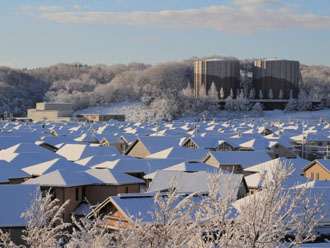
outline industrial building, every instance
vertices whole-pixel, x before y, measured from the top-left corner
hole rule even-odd
[[[211,59],[206,60],[196,61],[194,63],[194,91],[195,97],[199,96],[202,87],[205,87],[207,93],[210,88],[213,81],[214,82],[218,92],[220,92],[220,89],[223,88],[224,98],[226,98],[230,95],[231,89],[235,97],[236,92],[239,87],[240,75],[240,64],[238,60]]]
[[[76,117],[79,118],[81,117],[85,119],[86,120],[95,122],[98,121],[107,121],[112,120],[125,121],[125,115],[117,114],[95,114],[92,113],[88,114],[81,114]]]
[[[72,104],[62,103],[53,103],[39,102],[37,103],[36,104],[36,109],[28,109],[27,113],[27,117],[32,120],[35,121],[68,121],[72,120],[72,115],[73,111]]]
[[[252,86],[255,91],[255,97],[258,99],[262,98],[267,99],[289,99],[291,94],[291,97],[296,98],[299,92],[299,77],[300,73],[299,68],[299,62],[295,61],[276,59],[266,59],[262,60],[258,60],[254,61],[253,66],[253,73]],[[270,89],[272,93],[272,96],[269,96]],[[262,97],[260,97],[260,89],[262,92]],[[280,90],[282,92],[280,95]]]

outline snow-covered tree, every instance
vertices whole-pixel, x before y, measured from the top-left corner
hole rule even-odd
[[[214,104],[219,102],[218,92],[214,82],[213,81],[208,92],[208,100],[212,103]]]
[[[224,99],[224,92],[223,87],[221,87],[220,92],[219,94],[221,99]]]
[[[297,106],[297,110],[301,111],[310,110],[312,109],[312,105],[308,95],[307,94],[304,90],[300,90],[299,95],[298,93]]]
[[[26,223],[25,229],[23,232],[22,238],[28,247],[33,248],[40,248],[44,247],[55,248],[59,247],[62,243],[61,239],[65,238],[69,238],[69,234],[65,230],[71,226],[71,224],[63,222],[63,215],[65,208],[69,203],[69,200],[61,205],[58,204],[59,200],[57,198],[53,199],[53,195],[49,189],[43,197],[40,191],[36,191],[32,200],[31,204],[27,210],[21,214],[21,217],[25,219]],[[5,232],[0,229],[0,247],[17,248],[24,248],[26,245],[16,245],[10,238],[10,234]]]
[[[131,224],[119,226],[119,231],[114,238],[114,246],[127,247],[220,247],[279,247],[285,239],[289,239],[291,246],[314,240],[316,236],[313,230],[320,222],[324,218],[326,203],[322,201],[322,195],[313,195],[305,186],[286,188],[282,183],[293,173],[293,168],[276,161],[271,170],[260,174],[262,190],[237,201],[236,196],[239,184],[232,186],[230,174],[225,182],[222,176],[222,172],[210,176],[208,194],[200,200],[193,200],[196,194],[191,194],[187,197],[183,197],[176,192],[175,188],[170,187],[171,191],[167,196],[157,193],[154,200],[156,206],[153,213],[153,219],[152,223],[146,223],[137,217],[131,217]]]
[[[194,93],[192,87],[191,89],[190,83],[188,83],[186,88],[183,89],[182,92],[184,96],[192,98],[193,96],[194,98]]]
[[[273,93],[272,89],[269,89],[269,91],[268,95],[269,99],[273,99]]]
[[[280,162],[275,162],[272,170],[262,173],[262,190],[246,198],[234,203],[240,212],[235,220],[242,243],[248,247],[274,247],[279,245],[285,238],[292,237],[290,246],[314,240],[316,237],[313,230],[324,217],[326,204],[321,202],[322,198],[322,194],[314,196],[310,195],[306,187],[296,187],[289,189],[284,187],[283,182],[292,174],[294,170],[292,166],[287,167],[286,165]]]
[[[139,216],[132,216],[130,225],[119,225],[119,231],[114,234],[114,241],[113,245],[117,247],[131,247],[135,248],[142,247],[188,247],[187,245],[195,234],[195,223],[192,218],[192,209],[195,207],[191,200],[194,195],[184,196],[178,193],[175,186],[175,179],[174,177],[170,183],[170,189],[168,194],[157,193],[154,198],[154,210],[152,213],[152,222],[148,223],[142,222]]]
[[[278,99],[283,99],[284,96],[283,93],[282,89],[280,89]]]
[[[291,97],[285,107],[284,111],[293,111],[297,109],[297,100],[292,98]]]
[[[234,109],[234,99],[229,95],[225,100],[225,109],[229,111],[233,111]]]
[[[263,108],[262,103],[261,105],[258,101],[257,103],[255,103],[252,109],[253,112],[259,112],[263,111]]]
[[[230,95],[229,95],[233,100],[234,96],[233,89],[231,87],[230,91]]]
[[[264,95],[263,97],[263,93],[261,89],[260,88],[259,95],[259,99],[263,99]]]
[[[65,246],[68,248],[75,248],[79,247],[79,248],[102,247],[110,247],[112,239],[112,235],[107,232],[107,223],[105,219],[103,219],[101,215],[94,215],[92,219],[87,218],[83,218],[77,219],[76,217],[72,216],[73,229],[69,243]]]
[[[251,90],[250,88],[249,99],[255,99],[255,91],[253,87]]]
[[[291,89],[290,88],[289,99],[293,99],[293,90]]]
[[[22,238],[30,248],[52,247],[57,248],[59,244],[59,239],[68,236],[67,232],[64,230],[71,226],[71,224],[63,222],[63,215],[65,208],[69,203],[69,200],[61,205],[58,204],[59,200],[57,198],[53,199],[53,195],[49,189],[43,198],[41,193],[36,193],[35,197],[32,202],[30,207],[20,216],[25,219],[26,223],[26,229],[23,234]]]
[[[0,247],[9,248],[20,248],[19,246],[14,243],[11,239],[11,233],[9,232],[4,232],[1,228],[0,231]]]
[[[250,102],[249,101],[245,96],[243,91],[240,91],[242,92],[238,95],[237,96],[234,102],[235,106],[235,110],[238,111],[246,111],[250,108],[249,107]]]

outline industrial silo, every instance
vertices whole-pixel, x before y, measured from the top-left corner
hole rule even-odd
[[[195,97],[198,97],[203,84],[205,86],[207,91],[208,91],[213,81],[219,93],[222,87],[223,88],[224,98],[230,95],[231,88],[232,89],[234,96],[239,86],[240,72],[240,65],[239,61],[235,60],[215,59],[209,59],[207,60],[195,61],[194,66],[194,81]]]
[[[263,98],[267,99],[271,98],[269,96],[270,88],[272,91],[273,99],[289,99],[291,93],[293,98],[297,97],[299,90],[299,62],[295,61],[275,59],[267,59],[261,60],[254,61],[253,76],[252,85],[255,90],[256,94],[256,98],[260,98],[260,89],[262,92]],[[280,92],[282,89],[282,96],[280,96]]]

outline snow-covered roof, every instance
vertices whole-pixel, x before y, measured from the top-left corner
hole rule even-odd
[[[173,178],[175,181],[175,187],[178,192],[208,192],[209,178],[213,174],[203,171],[195,172],[191,173],[179,171],[162,170],[157,172],[147,192],[153,192],[164,191],[169,190],[171,186],[170,183]],[[220,183],[219,187],[220,195],[224,195],[228,193],[227,191],[230,187],[238,190],[238,187],[241,183],[244,178],[242,174],[232,174],[226,173],[221,175]]]
[[[25,219],[21,218],[21,214],[27,210],[30,206],[33,199],[35,195],[39,193],[39,187],[36,185],[0,185],[0,200],[1,198],[0,205],[0,227],[24,227],[26,224]]]
[[[209,155],[213,156],[219,163],[220,165],[224,165],[228,164],[230,165],[234,164],[238,164],[242,166],[244,168],[264,162],[271,160],[271,158],[266,152],[262,151],[240,151],[218,152],[214,152],[212,151],[207,154],[202,161]]]
[[[219,172],[219,169],[209,165],[202,163],[198,163],[192,162],[194,163],[185,162],[181,162],[181,163],[174,165],[164,169],[162,170],[181,171],[189,172],[206,171],[212,173]],[[155,171],[155,172],[148,174],[144,176],[144,179],[153,179],[156,174],[159,171]]]
[[[115,147],[109,146],[94,147],[90,145],[84,144],[65,144],[64,146],[59,149],[56,153],[64,157],[68,160],[71,161],[75,161],[88,157],[92,155],[119,155],[118,151]]]
[[[295,159],[278,158],[257,165],[246,168],[243,170],[250,172],[257,172],[247,176],[245,178],[248,187],[257,188],[261,187],[263,179],[263,173],[268,179],[272,180],[272,174],[276,169],[279,163],[288,167],[292,166],[293,172],[283,181],[282,186],[287,187],[285,188],[291,187],[295,185],[305,183],[308,179],[302,175],[302,169],[310,162],[307,160],[299,158]]]
[[[23,184],[38,184],[42,186],[72,187],[82,185],[118,185],[127,184],[144,183],[144,181],[135,177],[130,176],[120,172],[113,171],[109,169],[90,169],[85,171],[76,172],[65,170],[57,170],[41,176],[37,178],[28,180]]]

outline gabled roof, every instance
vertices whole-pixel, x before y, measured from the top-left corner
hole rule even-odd
[[[210,173],[214,173],[219,172],[220,169],[214,167],[203,163],[194,163],[196,162],[190,163],[186,162],[182,162],[177,164],[163,169],[164,170],[177,171],[192,172],[205,171]],[[154,178],[158,171],[155,171],[155,172],[148,174],[144,176],[144,179],[152,179]]]
[[[212,156],[217,160],[220,165],[229,165],[238,164],[242,166],[244,168],[264,162],[271,160],[271,158],[266,152],[262,151],[238,151],[220,152],[216,152],[210,151],[201,161],[201,162],[205,162],[205,161],[208,156]]]
[[[119,172],[113,171],[109,169],[91,169],[84,171],[76,171],[76,172],[65,170],[57,170],[41,176],[37,178],[28,180],[23,184],[38,184],[42,186],[70,187],[84,185],[116,185],[129,184],[144,183],[144,181],[135,177],[130,176]]]
[[[116,164],[113,169],[116,171],[120,171],[126,173],[140,173],[149,174],[158,170],[160,170],[179,163],[185,161],[182,159],[120,159]]]
[[[211,148],[215,148],[217,147],[225,141],[220,139],[217,137],[213,138],[215,137],[190,137],[181,145],[183,145],[190,140],[195,143],[198,147],[199,148],[205,148],[203,149]]]
[[[146,183],[142,180],[132,176],[116,171],[108,169],[91,169],[84,171],[88,174],[102,181],[103,183],[117,185],[127,184]]]
[[[303,168],[301,169],[305,172],[307,170],[316,163],[320,164],[323,167],[330,173],[330,160],[320,159],[316,159],[318,160],[313,160],[313,161],[309,163]]]
[[[56,153],[66,158],[67,160],[71,161],[75,161],[88,157],[92,155],[119,155],[118,151],[115,147],[107,146],[94,147],[86,144],[65,144],[64,146],[59,149]]]
[[[179,145],[180,139],[175,137],[159,136],[140,136],[136,138],[136,139],[132,144],[130,148],[127,150],[126,154],[128,154],[134,147],[138,142],[141,142],[146,148],[149,152],[151,154],[162,151],[169,148],[174,147],[178,147]]]
[[[106,156],[98,155],[94,155],[96,156],[91,155],[91,156],[75,161],[74,163],[87,167],[101,167],[104,165],[108,164],[112,164],[115,162],[120,160],[121,159],[127,159],[127,157],[122,155],[114,156],[104,155]],[[109,168],[111,168],[110,166]]]
[[[64,169],[72,171],[80,171],[84,169],[82,166],[68,161],[62,158],[56,158],[54,159],[36,164],[35,164],[22,168],[22,170],[32,176],[39,176],[57,170]]]
[[[253,188],[257,188],[261,187],[263,178],[263,174],[265,173],[268,179],[271,179],[273,173],[279,163],[288,167],[292,165],[294,170],[291,175],[290,175],[283,181],[282,186],[287,188],[299,184],[304,183],[308,180],[303,176],[301,175],[302,169],[309,161],[301,158],[293,159],[277,158],[254,166],[252,166],[243,170],[251,172],[257,172],[247,176],[245,178],[248,186]]]
[[[169,190],[171,186],[170,182],[174,177],[175,181],[175,186],[178,192],[208,192],[209,178],[213,174],[203,171],[195,172],[191,173],[179,171],[162,170],[157,172],[147,192],[153,192],[164,191]],[[219,189],[220,195],[224,195],[228,193],[227,189],[236,189],[238,194],[238,189],[241,184],[244,180],[243,174],[233,174],[225,173],[221,175]]]

